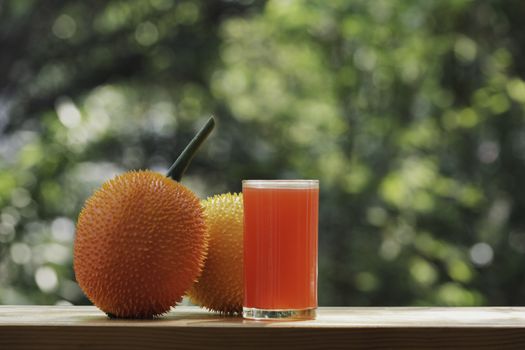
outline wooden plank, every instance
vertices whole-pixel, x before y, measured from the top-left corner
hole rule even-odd
[[[153,320],[110,320],[96,308],[88,306],[0,306],[0,349],[121,349],[207,349],[211,348],[222,349],[281,349],[293,347],[304,349],[330,348],[335,349],[406,348],[431,349],[456,348],[487,349],[504,349],[525,348],[525,308],[511,307],[477,308],[320,308],[317,319],[306,321],[282,321],[276,322],[244,320],[240,318],[227,318],[192,307],[179,307],[164,317]]]

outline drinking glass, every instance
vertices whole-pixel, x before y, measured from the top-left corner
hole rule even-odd
[[[243,180],[244,226],[244,290],[243,317],[250,319],[308,319],[315,318],[317,303],[317,262],[318,240],[318,208],[319,186],[318,180]]]

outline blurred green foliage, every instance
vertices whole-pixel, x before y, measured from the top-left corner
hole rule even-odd
[[[317,178],[321,180],[319,296],[321,305],[516,305],[525,300],[525,183],[525,83],[522,78],[525,72],[525,3],[518,1],[429,0],[425,1],[232,1],[173,1],[169,0],[88,2],[11,0],[0,3],[0,258],[0,303],[88,303],[74,280],[71,255],[75,221],[83,202],[102,182],[127,169],[149,168],[163,172],[210,113],[216,113],[219,126],[191,167],[183,182],[203,197],[224,191],[239,191],[241,178]]]

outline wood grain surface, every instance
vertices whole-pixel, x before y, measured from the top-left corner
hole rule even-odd
[[[167,349],[293,349],[377,349],[381,348],[418,349],[525,349],[525,308],[513,307],[471,308],[384,307],[380,308],[319,308],[317,319],[306,321],[249,321],[238,318],[224,317],[193,307],[178,307],[165,316],[154,320],[110,320],[94,306],[0,306],[0,349]]]

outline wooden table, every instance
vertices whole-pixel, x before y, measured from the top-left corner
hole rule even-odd
[[[525,308],[517,307],[470,308],[388,307],[344,307],[319,308],[317,320],[291,322],[247,321],[240,318],[227,318],[193,307],[179,307],[164,317],[153,320],[111,320],[93,306],[0,306],[0,349],[112,349],[252,349],[337,349],[408,348],[427,349],[460,348],[483,349],[525,349]]]

